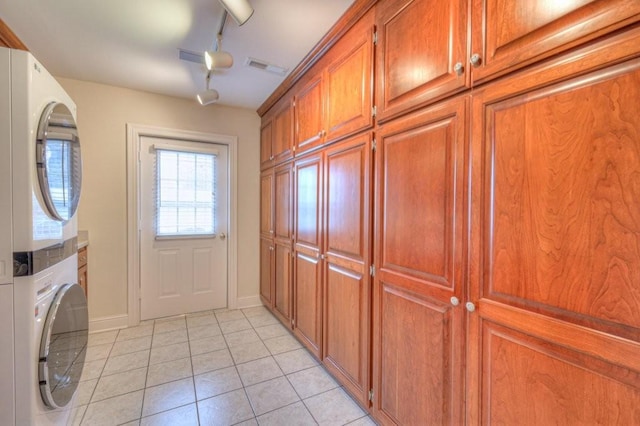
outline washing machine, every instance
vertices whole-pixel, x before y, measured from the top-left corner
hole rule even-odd
[[[0,142],[0,158],[10,157],[10,189],[0,187],[0,206],[9,208],[0,213],[3,222],[9,217],[12,229],[0,226],[0,230],[11,242],[11,282],[6,284],[11,288],[12,303],[12,357],[13,409],[6,403],[0,407],[0,424],[33,425],[65,425],[68,421],[84,363],[88,337],[88,318],[86,297],[77,283],[77,222],[76,213],[81,187],[81,166],[80,143],[77,130],[75,105],[59,84],[29,52],[0,48],[0,63],[3,68],[0,95],[9,94],[9,106],[5,100],[0,108],[3,138],[8,134],[8,141]],[[0,355],[0,375],[7,376],[7,356]],[[8,342],[8,332],[0,328],[3,342]],[[0,276],[7,259],[0,258]],[[6,256],[6,243],[0,247],[0,254]]]

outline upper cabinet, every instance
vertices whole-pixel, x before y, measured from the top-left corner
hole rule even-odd
[[[299,89],[294,89],[295,131],[295,155],[298,156],[324,144],[336,141],[373,126],[372,102],[373,56],[374,13],[373,9],[367,13],[330,49],[326,55],[309,73],[308,77],[301,82]]]
[[[265,169],[290,159],[293,155],[293,130],[292,126],[293,120],[293,114],[292,101],[291,97],[285,97],[277,103],[269,113],[263,117],[261,131],[261,169]]]
[[[474,83],[479,83],[506,73],[565,50],[627,25],[640,19],[640,2],[636,0],[600,0],[534,1],[506,0],[473,0],[472,9],[472,37],[470,58]]]
[[[469,84],[466,70],[467,48],[467,0],[384,0],[378,3],[376,15],[377,40],[376,81],[376,103],[379,121],[396,116],[405,111],[464,89]]]
[[[323,75],[321,73],[317,75],[300,90],[296,94],[294,98],[295,122],[295,150],[297,155],[323,144],[324,129],[323,110]]]
[[[325,126],[326,138],[329,141],[350,135],[373,126],[373,115],[372,111],[373,99],[373,54],[374,46],[373,39],[375,19],[374,11],[371,10],[335,45],[330,54],[332,59],[325,70],[326,104],[326,122]]]

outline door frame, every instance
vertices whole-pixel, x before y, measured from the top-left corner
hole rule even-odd
[[[151,137],[226,145],[228,149],[228,171],[229,175],[228,184],[228,226],[227,238],[228,246],[227,269],[227,309],[233,309],[237,308],[237,136],[174,129],[127,123],[127,267],[128,305],[128,326],[134,326],[140,324],[140,304],[141,300],[140,283],[140,201],[140,166],[139,147],[141,137]]]

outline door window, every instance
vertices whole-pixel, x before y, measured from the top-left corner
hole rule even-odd
[[[215,216],[216,202],[216,154],[157,149],[156,172],[156,237],[214,236],[216,231],[216,220]]]

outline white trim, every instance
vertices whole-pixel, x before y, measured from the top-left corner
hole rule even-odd
[[[134,326],[140,324],[140,247],[139,214],[140,210],[138,189],[140,168],[139,145],[141,137],[151,137],[173,139],[198,142],[223,144],[228,146],[229,174],[229,189],[228,218],[229,222],[228,237],[228,292],[227,309],[234,309],[238,308],[237,291],[237,144],[237,137],[227,135],[181,130],[127,123],[127,270],[128,298],[128,326]]]
[[[121,315],[118,315],[98,318],[90,320],[89,325],[89,332],[92,333],[111,330],[118,329],[126,328],[129,324],[129,316],[125,314]]]
[[[253,296],[237,298],[237,304],[236,308],[239,309],[249,308],[254,307],[263,306],[263,304],[261,300],[259,295],[255,295],[257,296]]]

